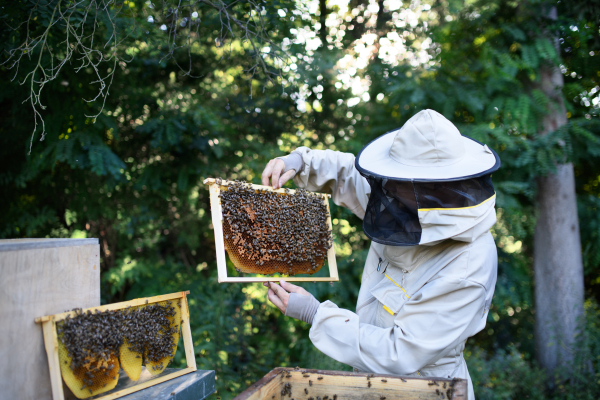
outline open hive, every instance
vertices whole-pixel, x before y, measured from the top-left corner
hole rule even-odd
[[[292,276],[296,274],[313,274],[320,270],[332,246],[332,239],[330,217],[326,196],[309,192],[301,189],[293,191],[286,189],[282,191],[275,191],[242,182],[229,182],[225,185],[217,179],[220,190],[219,196],[222,213],[222,223],[224,247],[238,272],[268,275],[278,273]]]
[[[87,398],[93,396],[98,399],[111,400],[178,377],[197,370],[189,320],[189,309],[186,296],[190,292],[184,291],[147,298],[138,299],[36,318],[36,322],[42,325],[52,387],[53,400],[65,400],[63,381],[77,398]],[[181,335],[184,347],[186,367],[182,369],[167,368],[176,352]]]
[[[456,378],[452,379],[433,377],[406,377],[383,374],[361,373],[305,369],[295,368],[275,368],[239,395],[233,400],[271,400],[275,399],[316,400],[461,400],[467,400],[468,392],[467,380]]]

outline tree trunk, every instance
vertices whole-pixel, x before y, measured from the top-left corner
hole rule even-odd
[[[536,303],[535,320],[536,350],[538,362],[549,372],[553,372],[558,366],[570,362],[573,358],[575,336],[579,330],[583,313],[584,293],[583,268],[575,189],[574,167],[571,163],[556,165],[556,172],[543,177],[538,178],[538,217],[534,235],[535,299]],[[563,77],[557,66],[543,66],[541,70],[540,88],[551,100],[551,107],[543,121],[542,135],[554,131],[567,123],[566,112],[561,92],[563,85]],[[553,7],[549,14],[551,18],[556,19],[556,8]]]
[[[319,19],[320,25],[319,36],[321,40],[323,49],[327,47],[327,40],[326,40],[328,32],[326,25],[327,14],[328,12],[326,2],[326,0],[320,0],[319,3],[320,18]]]

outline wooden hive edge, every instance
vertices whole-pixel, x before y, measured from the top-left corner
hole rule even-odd
[[[468,392],[468,385],[466,379],[434,377],[410,377],[387,374],[377,374],[327,370],[283,368],[274,369],[258,381],[237,396],[233,400],[249,400],[270,399],[272,391],[277,395],[281,389],[281,384],[290,382],[295,390],[302,389],[299,394],[294,391],[294,396],[303,399],[317,391],[329,386],[338,386],[341,398],[344,389],[354,391],[364,391],[363,395],[378,396],[382,389],[388,398],[440,398],[436,393],[436,388],[442,393],[447,393],[451,390],[451,397],[447,400],[467,400]],[[397,389],[405,386],[407,391],[405,397]],[[309,393],[306,397],[303,392],[305,387]],[[354,398],[361,398],[362,394],[357,394]],[[394,396],[394,392],[400,396]],[[369,394],[371,390],[375,393]],[[330,383],[333,378],[334,383]]]
[[[267,186],[245,182],[246,185],[250,185],[254,189],[259,190],[263,190],[278,193],[282,193],[284,194],[289,193],[291,194],[296,192],[296,189],[288,189],[286,188],[274,189],[270,186]],[[216,184],[217,179],[213,178],[207,178],[202,182],[206,185],[210,186]],[[220,186],[227,186],[236,182],[228,180],[221,180]],[[310,192],[323,197],[331,198],[330,194],[321,193],[317,192]]]
[[[190,291],[183,291],[174,293],[150,297],[134,299],[129,301],[109,304],[102,306],[93,307],[82,309],[82,312],[93,311],[103,311],[124,309],[130,306],[136,306],[154,303],[181,298],[190,293]],[[52,320],[57,321],[61,320],[69,316],[73,317],[77,315],[75,311],[69,311],[61,313],[35,318],[35,323],[40,323]]]

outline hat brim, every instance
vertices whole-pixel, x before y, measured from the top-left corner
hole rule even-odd
[[[361,174],[381,178],[412,181],[451,181],[468,179],[490,174],[500,168],[500,158],[495,152],[477,141],[465,136],[461,136],[465,147],[465,156],[456,163],[449,165],[437,166],[433,164],[429,166],[413,166],[401,163],[391,158],[389,153],[397,130],[393,130],[377,138],[362,148],[355,160],[355,166]]]

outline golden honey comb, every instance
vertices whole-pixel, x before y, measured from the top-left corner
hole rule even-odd
[[[300,274],[314,274],[323,266],[328,250],[331,246],[331,234],[328,223],[329,215],[325,197],[305,191],[299,190],[294,193],[277,193],[269,191],[252,189],[248,184],[234,183],[226,186],[222,185],[220,195],[223,213],[223,230],[224,246],[237,271],[246,273],[269,274],[279,273],[291,275]]]
[[[131,344],[125,339],[123,345],[120,346],[119,351],[119,358],[121,367],[126,373],[131,380],[136,381],[140,378],[142,363],[143,362],[142,355],[136,352],[129,349]]]
[[[119,362],[117,356],[112,353],[108,358],[108,360],[100,359],[89,360],[87,363],[73,370],[71,368],[71,358],[64,344],[59,339],[58,344],[58,351],[61,373],[66,384],[77,398],[83,399],[106,392],[115,388],[118,382],[119,372]],[[92,382],[91,386],[88,381]]]

